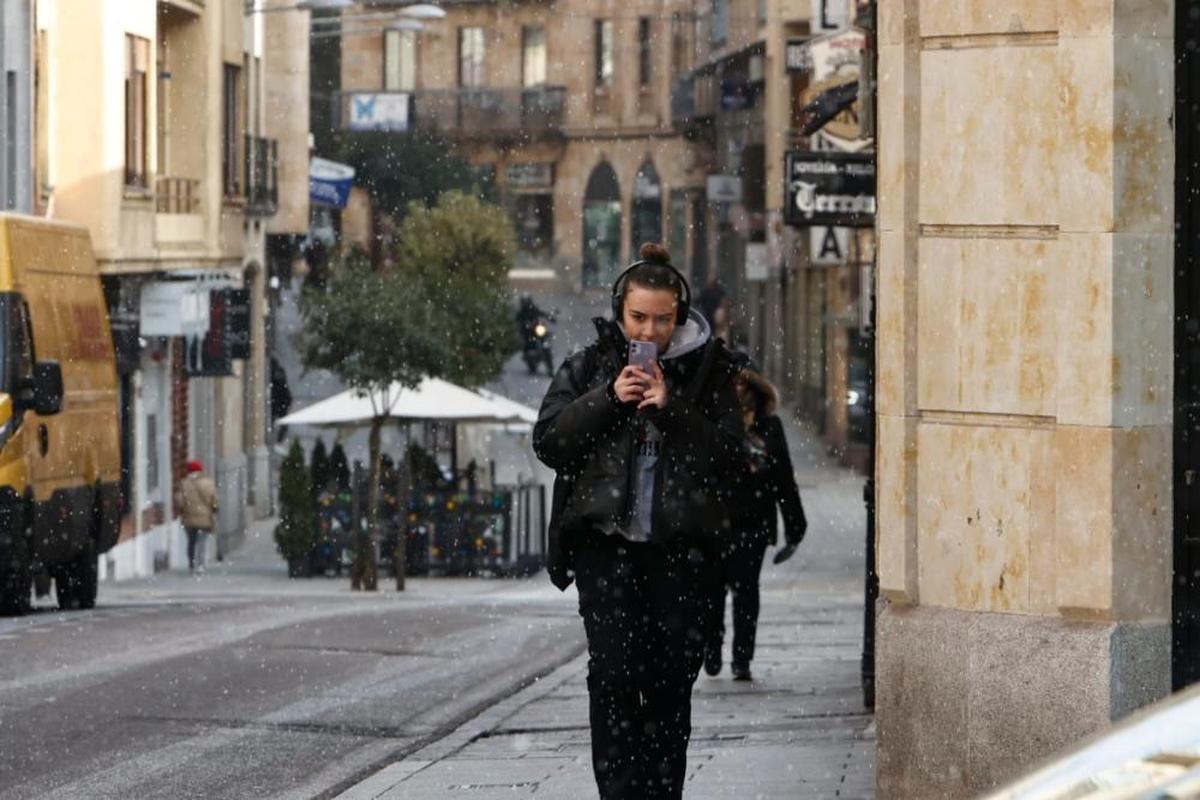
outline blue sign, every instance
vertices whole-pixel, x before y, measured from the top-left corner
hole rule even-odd
[[[344,208],[347,204],[353,184],[355,169],[347,165],[319,158],[312,158],[310,165],[310,201],[316,204],[338,208]]]

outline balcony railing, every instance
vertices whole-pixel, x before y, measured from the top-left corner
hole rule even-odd
[[[416,91],[412,93],[382,92],[344,92],[338,98],[337,118],[344,130],[429,131],[456,137],[481,138],[509,135],[541,136],[559,133],[565,122],[566,87],[506,88],[472,88]]]
[[[278,207],[278,140],[246,135],[244,149],[244,184],[246,188],[245,201],[245,215],[253,217],[263,217],[275,215]]]
[[[155,187],[156,211],[162,214],[198,214],[200,210],[200,180],[173,176],[160,176],[156,178]]]

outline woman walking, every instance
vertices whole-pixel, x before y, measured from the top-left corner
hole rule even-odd
[[[641,259],[619,276],[612,289],[613,320],[596,319],[597,342],[569,357],[557,371],[541,407],[532,442],[539,458],[557,472],[550,535],[549,572],[554,583],[562,590],[575,578],[588,645],[588,683],[594,776],[603,800],[682,797],[691,720],[691,692],[703,659],[704,633],[714,598],[716,564],[729,532],[724,493],[738,461],[740,428],[732,383],[737,370],[729,354],[700,314],[690,309],[690,289],[661,244],[641,247]]]
[[[715,605],[705,648],[705,672],[712,676],[719,674],[722,666],[722,645],[724,637],[725,589],[733,592],[733,641],[731,669],[735,680],[752,680],[750,664],[754,654],[757,622],[760,607],[759,578],[766,548],[777,541],[777,506],[783,513],[786,546],[773,557],[776,565],[790,558],[805,535],[807,523],[792,467],[782,422],[775,414],[778,403],[778,393],[751,362],[747,362],[734,382],[744,435],[742,462],[730,502],[733,537],[723,565],[723,579]]]

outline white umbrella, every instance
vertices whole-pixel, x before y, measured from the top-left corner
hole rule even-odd
[[[392,419],[456,422],[496,422],[523,421],[523,417],[512,408],[487,399],[467,389],[437,378],[424,378],[416,389],[408,389],[394,383],[387,392],[369,392],[355,389],[347,390],[286,416],[278,422],[282,425],[347,426],[365,425],[380,413]],[[528,413],[533,409],[522,407]]]
[[[514,420],[532,425],[537,422],[538,414],[537,409],[512,400],[508,398],[486,389],[480,389],[476,392],[487,400],[506,412],[511,413]]]

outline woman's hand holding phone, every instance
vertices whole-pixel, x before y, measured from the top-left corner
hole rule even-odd
[[[649,381],[645,386],[638,409],[641,410],[651,406],[662,408],[667,404],[668,392],[663,373],[657,363],[651,364],[653,372],[649,377]]]
[[[637,366],[630,365],[625,367],[613,382],[613,390],[618,400],[622,403],[640,402],[650,381],[650,376]]]

